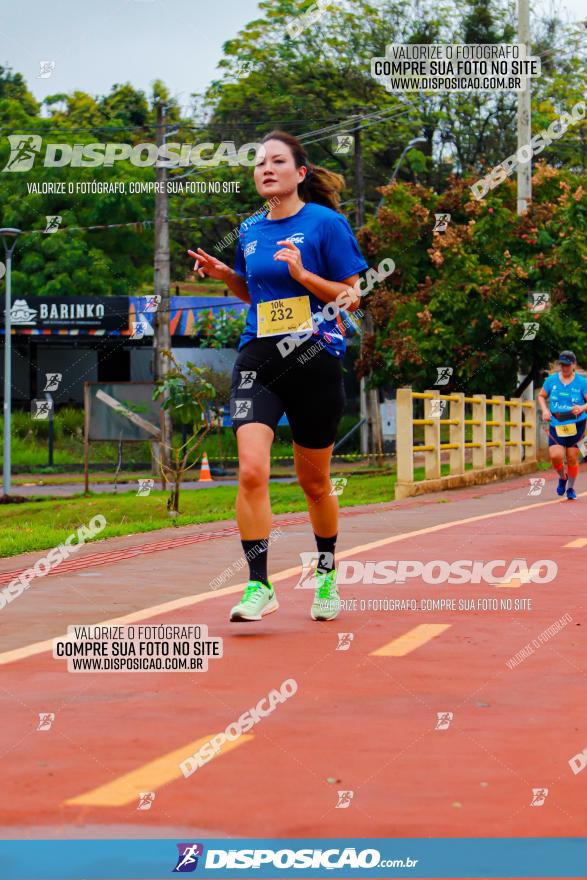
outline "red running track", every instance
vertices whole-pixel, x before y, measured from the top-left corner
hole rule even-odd
[[[4,665],[1,673],[3,784],[0,823],[6,836],[26,836],[28,828],[59,828],[66,838],[91,827],[101,836],[160,835],[161,829],[188,828],[204,836],[341,837],[581,836],[585,833],[587,772],[572,774],[568,760],[587,746],[585,606],[584,581],[586,547],[565,548],[568,542],[587,533],[581,510],[586,502],[537,504],[505,485],[486,518],[419,534],[366,550],[344,549],[354,561],[493,559],[552,559],[559,571],[552,584],[492,585],[426,585],[417,579],[405,585],[356,585],[341,588],[345,599],[494,599],[531,600],[531,610],[465,611],[344,611],[336,622],[321,625],[309,619],[311,591],[295,588],[297,574],[276,583],[281,609],[260,623],[229,625],[226,614],[239,595],[217,593],[185,609],[151,617],[148,622],[207,623],[211,635],[224,639],[224,658],[210,663],[208,672],[71,674],[47,652]],[[186,745],[222,730],[286,679],[296,679],[298,691],[249,731],[253,736],[185,778],[181,775],[161,785],[156,770],[140,790],[156,791],[151,810],[137,811],[138,793],[126,804],[70,804],[66,802],[108,784],[110,801],[121,793],[119,778],[177,749],[187,757]],[[421,624],[446,625],[446,630],[403,656],[376,656],[373,652]],[[506,662],[564,614],[572,617],[566,626],[513,669]],[[380,541],[381,511],[355,518],[361,547],[370,533]],[[446,521],[478,514],[469,495],[450,494],[460,503],[442,511]],[[45,619],[46,637],[62,634],[66,623],[78,622],[63,606]],[[210,577],[227,556],[221,537],[206,546]],[[36,731],[39,711],[56,713],[50,731]],[[107,585],[93,623],[117,616],[106,604]],[[162,550],[171,587],[177,549]],[[354,792],[349,808],[337,808],[338,790]],[[349,650],[337,650],[339,632],[354,633]],[[531,806],[533,789],[549,789],[542,806]],[[448,729],[437,729],[437,713],[454,713]]]

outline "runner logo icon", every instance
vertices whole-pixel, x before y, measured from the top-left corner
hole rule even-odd
[[[444,730],[448,729],[453,718],[453,712],[437,712],[437,723],[435,729],[438,730]]]
[[[39,723],[37,727],[37,731],[43,731],[50,730],[53,722],[55,719],[55,713],[39,713]]]
[[[252,399],[233,399],[231,402],[231,420],[242,419],[248,419],[252,418]]]
[[[37,154],[41,147],[42,139],[40,135],[9,135],[8,138],[11,150],[10,156],[6,165],[2,170],[4,171],[17,172],[29,171],[33,166]]]
[[[543,805],[547,796],[550,790],[546,788],[532,788],[532,798],[530,806],[534,806],[538,807]]]
[[[435,213],[435,225],[432,232],[444,233],[451,219],[451,214],[447,213]]]
[[[338,801],[335,808],[343,809],[348,808],[351,804],[352,799],[354,795],[354,791],[350,790],[341,790],[337,792],[338,796]]]
[[[156,792],[139,792],[139,802],[136,810],[150,810],[156,796]]]
[[[453,368],[449,366],[447,367],[436,367],[437,371],[437,377],[435,385],[447,385],[453,373]]]
[[[538,477],[540,478],[530,478],[530,488],[528,492],[528,496],[537,496],[541,495],[541,494],[546,482],[545,478]]]
[[[350,649],[352,640],[354,639],[354,633],[350,632],[351,633],[338,633],[338,643],[336,649],[338,651],[346,651]]]
[[[204,848],[202,844],[198,843],[178,843],[177,846],[179,853],[177,863],[172,872],[194,872],[198,863],[198,857],[203,855]]]
[[[238,387],[240,389],[250,389],[253,385],[256,378],[256,371],[240,371],[240,383]]]
[[[522,341],[529,341],[535,339],[539,329],[539,323],[535,322],[524,322],[523,325],[524,329],[522,337]]]
[[[46,373],[46,383],[43,391],[54,391],[58,390],[59,385],[62,380],[62,373]]]
[[[321,557],[326,568],[328,569],[332,568],[333,558],[333,554],[328,552],[310,551],[312,552],[301,552],[300,557],[302,569],[298,582],[294,588],[297,589],[311,589],[315,590],[317,586],[315,574],[315,569]]]

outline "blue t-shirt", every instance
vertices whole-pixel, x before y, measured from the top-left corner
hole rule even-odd
[[[550,424],[556,425],[577,423],[587,418],[587,413],[580,413],[578,417],[563,420],[559,420],[554,417],[554,412],[569,412],[575,404],[581,406],[585,404],[585,395],[587,395],[587,378],[578,374],[574,375],[573,379],[568,385],[561,382],[559,373],[555,373],[548,376],[544,383],[543,388],[548,395],[548,404],[553,417]]]
[[[320,313],[327,304],[290,276],[287,262],[274,260],[274,254],[283,247],[277,241],[290,240],[300,249],[304,268],[328,281],[341,281],[368,268],[346,218],[341,214],[327,207],[314,203],[306,203],[297,214],[283,219],[269,220],[264,216],[245,221],[241,224],[234,266],[235,272],[246,279],[251,301],[246,323],[238,349],[257,337],[257,303],[305,295],[309,296],[312,315]],[[340,358],[346,349],[346,340],[334,319],[315,322],[314,336],[319,337],[327,351]],[[277,340],[286,334],[273,337]]]

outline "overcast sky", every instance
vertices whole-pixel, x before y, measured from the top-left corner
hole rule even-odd
[[[260,16],[256,0],[101,0],[97,3],[86,0],[25,0],[3,4],[0,37],[0,64],[23,74],[33,95],[40,100],[50,94],[78,89],[94,95],[107,94],[114,83],[128,83],[149,93],[152,80],[161,78],[182,105],[188,105],[190,93],[203,91],[211,80],[219,76],[216,66],[222,55],[222,44],[234,36],[249,21]],[[560,6],[571,21],[587,18],[586,0],[560,0]],[[47,80],[38,78],[41,60],[56,61],[55,70]]]

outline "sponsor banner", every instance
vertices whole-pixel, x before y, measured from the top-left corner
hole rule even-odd
[[[181,874],[227,879],[243,877],[270,878],[334,878],[359,877],[388,878],[404,877],[421,878],[551,878],[584,877],[587,860],[587,838],[556,838],[505,838],[397,839],[381,838],[359,839],[163,839],[25,840],[0,841],[0,860],[3,880],[72,880],[103,878],[156,880]]]
[[[12,303],[11,314],[12,329],[18,333],[25,333],[33,331],[40,334],[66,332],[73,330],[84,333],[95,331],[120,332],[128,330],[128,297],[121,296],[103,297],[55,297],[21,296],[17,295]],[[0,309],[0,325],[4,327],[4,309]]]
[[[125,336],[136,339],[153,336],[155,319],[160,304],[156,296],[102,297],[55,297],[17,296],[13,302],[11,311],[12,333],[18,335],[88,335]],[[229,310],[238,313],[249,306],[235,297],[210,297],[170,296],[170,328],[172,336],[192,336],[198,316],[202,311],[215,312]],[[4,309],[0,306],[0,334],[4,334]]]

